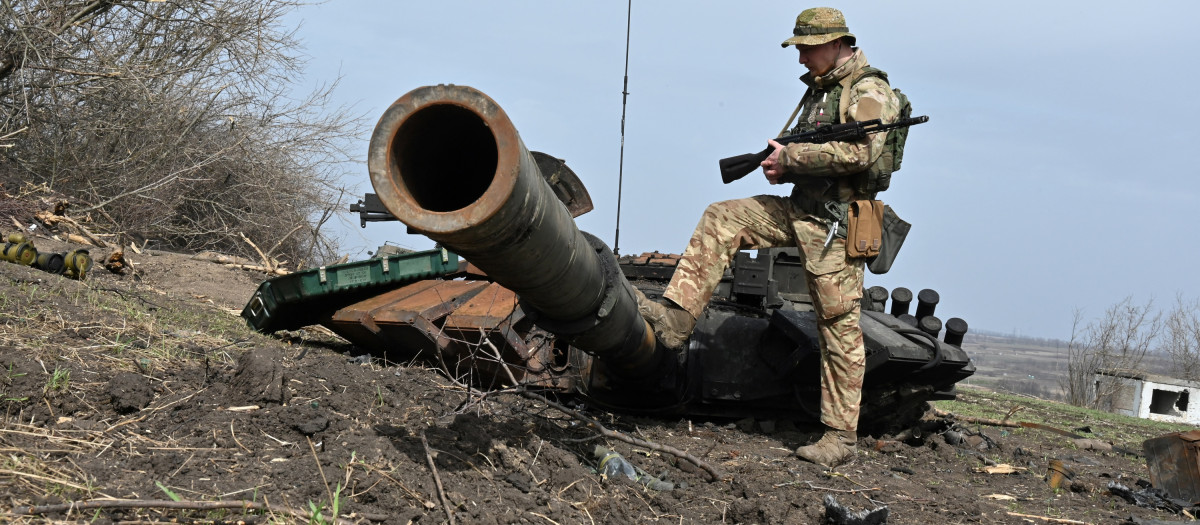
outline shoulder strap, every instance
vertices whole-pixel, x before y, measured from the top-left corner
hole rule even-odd
[[[809,87],[804,94],[783,128],[777,137],[781,137],[787,134],[791,128],[791,126],[796,117],[801,110],[805,102],[811,94],[813,88]]]

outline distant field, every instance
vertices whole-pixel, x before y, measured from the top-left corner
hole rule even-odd
[[[1060,387],[1067,371],[1068,342],[1060,340],[983,334],[968,334],[962,346],[977,366],[977,373],[963,384],[997,390],[1031,395],[1043,399],[1062,400],[1065,396]],[[1163,356],[1149,355],[1146,359],[1146,369],[1153,373],[1169,374],[1169,363]]]

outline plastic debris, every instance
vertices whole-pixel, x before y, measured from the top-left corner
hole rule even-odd
[[[889,509],[886,505],[870,510],[865,510],[857,512],[853,512],[838,503],[833,495],[827,493],[823,500],[826,511],[825,522],[837,525],[881,525],[886,523],[889,515]]]
[[[597,444],[593,452],[594,456],[599,459],[598,471],[606,477],[611,478],[621,476],[641,484],[653,490],[674,490],[674,484],[650,475],[633,465],[620,454]]]
[[[1141,490],[1136,491],[1124,485],[1111,480],[1107,486],[1108,492],[1123,499],[1128,503],[1136,505],[1143,508],[1164,510],[1175,514],[1179,514],[1186,509],[1190,512],[1197,511],[1196,507],[1186,501],[1170,497],[1164,490],[1150,486],[1144,482],[1140,482]]]

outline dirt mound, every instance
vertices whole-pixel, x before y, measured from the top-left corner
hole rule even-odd
[[[137,272],[118,276],[99,270],[83,282],[0,262],[0,402],[6,415],[0,431],[0,487],[9,496],[0,513],[82,501],[73,511],[57,507],[9,520],[43,520],[228,522],[307,521],[313,507],[350,522],[417,523],[545,523],[819,523],[829,514],[825,498],[832,495],[847,515],[887,507],[888,523],[1019,523],[1046,518],[1111,523],[1130,518],[1178,519],[1168,511],[1143,509],[1107,493],[1110,480],[1132,488],[1145,473],[1144,460],[1115,452],[1079,449],[1069,438],[1038,430],[982,426],[933,417],[901,436],[861,436],[854,461],[832,470],[799,461],[790,452],[816,435],[787,421],[672,421],[612,414],[558,400],[623,434],[686,451],[725,474],[719,481],[675,455],[598,436],[594,426],[539,401],[508,392],[481,394],[425,368],[374,360],[322,330],[287,332],[271,338],[249,331],[236,314],[264,275],[159,252],[131,257]],[[1027,407],[1020,417],[1066,429],[1090,425],[1088,436],[1138,449],[1148,430],[1095,419],[1093,415],[968,390],[950,410],[1005,414],[1015,402]],[[597,474],[597,444],[614,450],[643,472],[674,484],[670,490],[653,490],[634,480]],[[1043,480],[1050,459],[1060,459],[1075,477],[1056,490]],[[97,502],[104,498],[138,501],[123,504]]]

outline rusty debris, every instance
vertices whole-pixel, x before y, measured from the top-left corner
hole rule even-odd
[[[123,274],[124,272],[132,267],[129,262],[125,257],[123,248],[119,246],[107,256],[104,261],[104,267],[109,271],[116,274]]]
[[[1200,502],[1200,430],[1173,433],[1143,441],[1143,447],[1153,486],[1160,488],[1173,497],[1193,503]]]
[[[1049,486],[1054,489],[1060,489],[1069,486],[1069,482],[1074,478],[1074,472],[1064,466],[1063,461],[1059,459],[1054,459],[1049,461],[1045,478]]]

